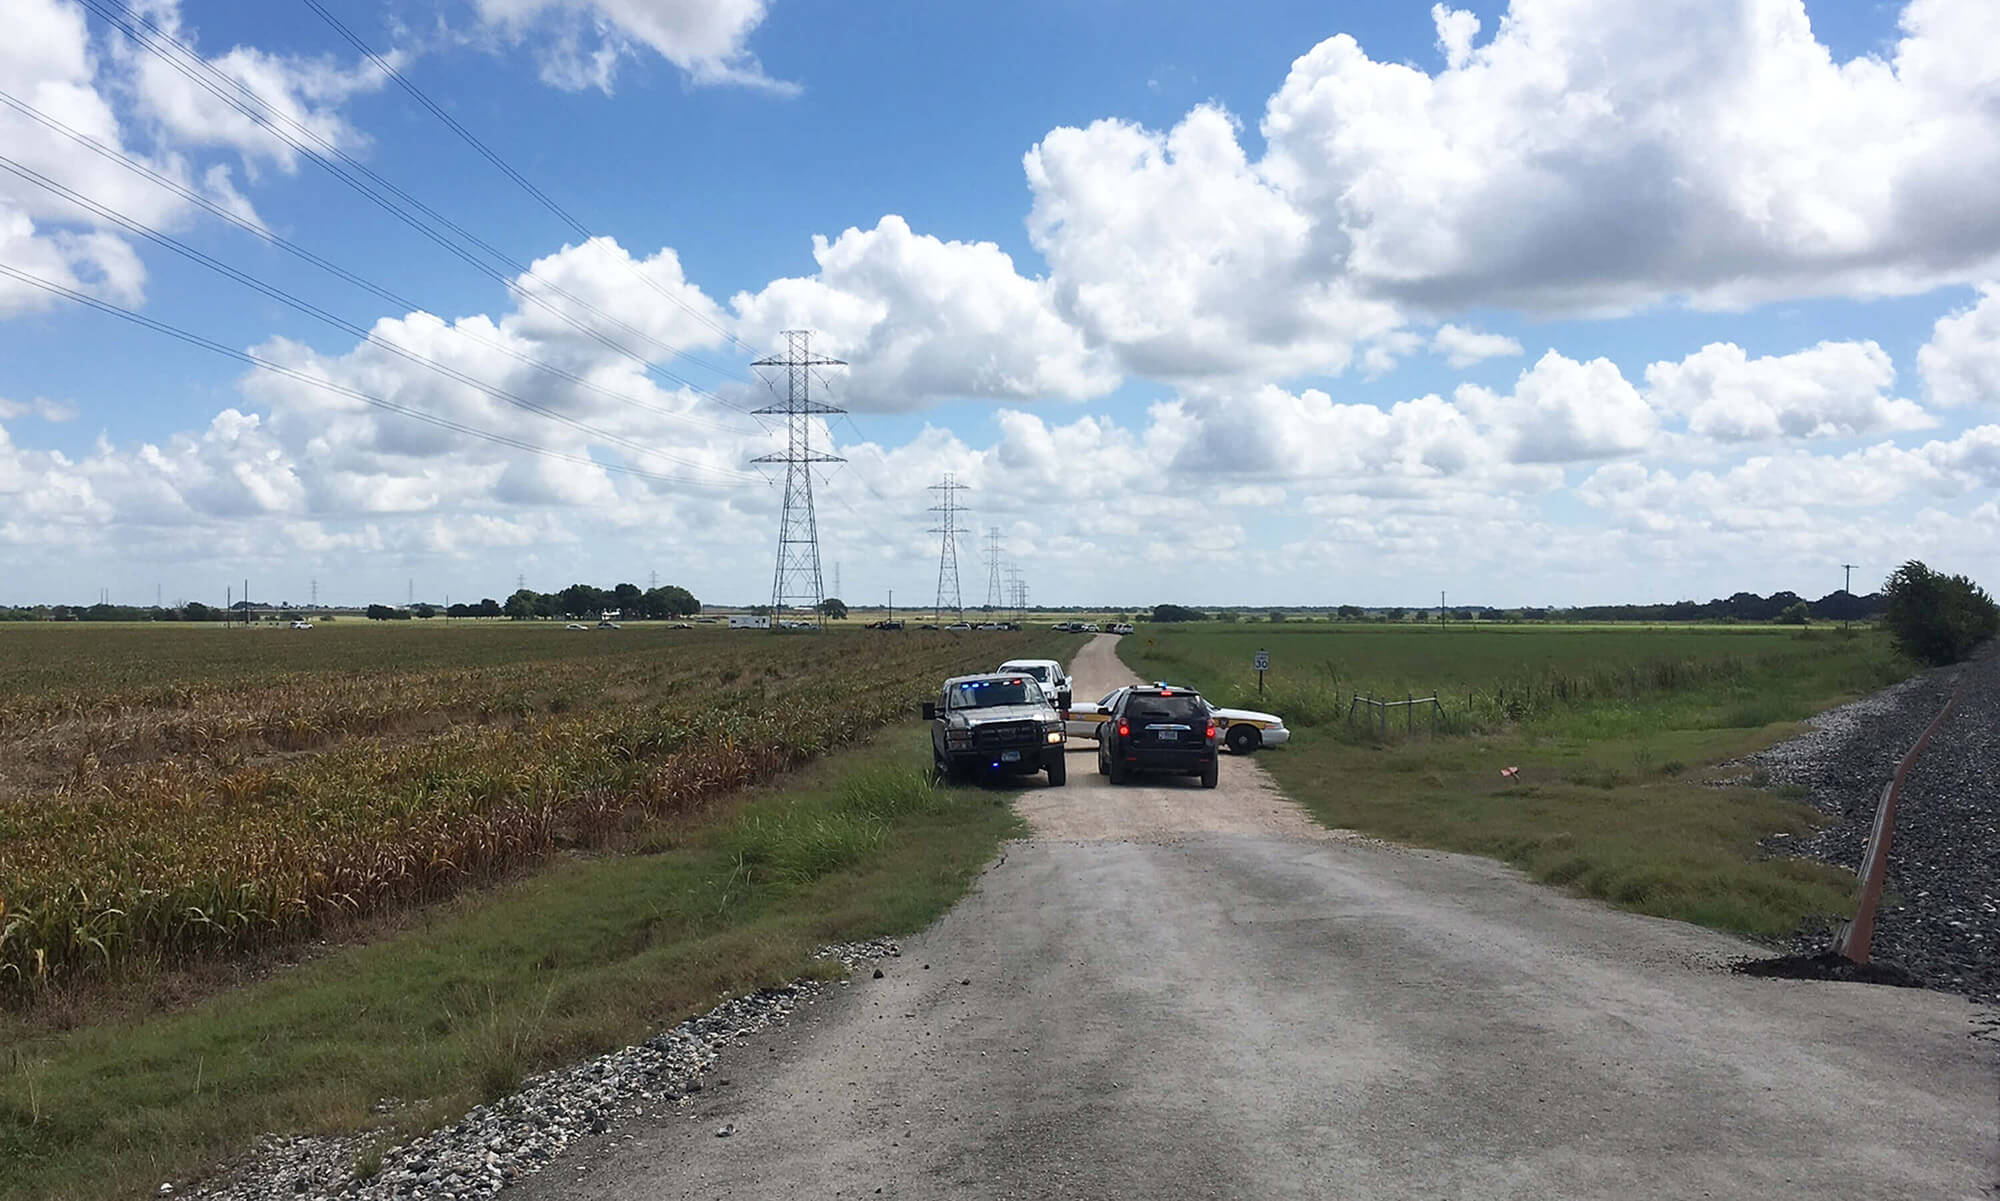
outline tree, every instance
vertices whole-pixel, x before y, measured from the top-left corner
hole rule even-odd
[[[1286,616],[1283,612],[1274,609],[1268,612],[1267,619],[1271,624],[1281,623],[1286,620]]]
[[[1387,621],[1396,622],[1401,622],[1405,616],[1405,609],[1398,607],[1386,609],[1383,615]]]
[[[2000,608],[1984,590],[1964,575],[1946,576],[1933,571],[1920,561],[1911,560],[1890,576],[1883,589],[1888,603],[1883,619],[1899,648],[1916,659],[1936,666],[1956,662],[1966,658],[1974,647],[2000,630]]]
[[[1151,620],[1157,623],[1200,621],[1207,619],[1207,614],[1182,606],[1170,604],[1160,604],[1154,609]]]
[[[540,595],[523,587],[509,597],[502,610],[505,616],[513,620],[528,620],[540,615]]]
[[[364,611],[366,617],[370,620],[380,621],[393,620],[400,618],[407,619],[407,613],[387,605],[377,604],[369,604]]]
[[[593,615],[608,607],[609,594],[591,585],[584,583],[576,583],[562,590],[556,601],[556,609],[560,615],[571,618]]]
[[[611,591],[612,600],[625,616],[635,615],[639,612],[644,594],[636,585],[629,583],[619,583]]]
[[[434,618],[438,612],[437,606],[427,603],[417,603],[409,610],[416,618],[427,620]]]
[[[485,598],[480,601],[475,615],[483,617],[500,617],[503,612],[501,605],[495,598]]]
[[[280,614],[280,621],[288,623],[294,623],[303,619],[299,612],[288,610]]]
[[[1778,624],[1804,626],[1808,624],[1810,617],[1810,612],[1807,603],[1802,600],[1794,603],[1784,609],[1774,621]]]
[[[1337,618],[1341,620],[1357,620],[1363,615],[1363,611],[1357,606],[1349,604],[1344,604],[1337,607],[1336,612]]]

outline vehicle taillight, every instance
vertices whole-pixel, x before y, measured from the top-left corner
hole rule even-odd
[[[1210,739],[1214,738],[1217,732],[1217,727],[1214,721],[1210,720],[1207,724],[1206,729],[1206,737]]]
[[[1122,738],[1130,736],[1130,728],[1128,723],[1121,721],[1118,726],[1118,736]]]

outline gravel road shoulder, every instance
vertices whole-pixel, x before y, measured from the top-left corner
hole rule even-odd
[[[1936,670],[1816,717],[1806,734],[1748,757],[1747,764],[1765,770],[1774,784],[1805,787],[1806,801],[1833,820],[1810,837],[1770,839],[1765,846],[1771,854],[1806,857],[1858,871],[1883,787],[1899,762],[1955,690],[1958,702],[1908,776],[1900,797],[1887,868],[1887,894],[1874,933],[1873,956],[1899,965],[1927,986],[1990,1001],[2000,999],[2000,649],[1989,647],[1985,655],[1967,664]],[[1825,950],[1828,932],[1817,927],[1800,932],[1799,951]]]

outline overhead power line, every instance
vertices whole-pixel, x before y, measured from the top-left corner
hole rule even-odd
[[[304,0],[305,4],[336,32],[421,105],[539,203],[587,241],[597,237],[591,230],[512,166],[490,147],[453,117],[316,0]],[[685,311],[694,319],[746,352],[751,351],[733,332],[661,286],[627,261],[627,266],[653,291]],[[700,360],[684,351],[682,356],[689,361],[701,364]]]
[[[0,88],[0,105],[5,105],[58,134],[146,178],[223,221],[409,313],[429,311],[423,305],[343,267],[277,233],[243,217],[182,183],[74,128]],[[754,431],[651,403],[522,352],[497,340],[483,337],[454,322],[446,324],[454,335],[589,391],[637,408],[689,424],[740,436]]]
[[[343,319],[288,292],[238,270],[169,235],[112,211],[1,154],[0,168],[28,180],[110,222],[306,315],[492,398],[539,415],[628,450],[699,470],[715,470],[698,462],[651,448],[637,441],[606,431],[516,394],[491,385]],[[731,472],[745,482],[751,477]]]
[[[194,84],[220,100],[450,254],[500,284],[513,296],[533,303],[586,336],[701,395],[744,413],[747,409],[642,356],[550,302],[540,293],[543,289],[674,358],[683,355],[682,349],[606,312],[529,268],[366,166],[316,132],[285,114],[248,85],[218,70],[174,36],[159,29],[149,16],[127,9],[117,11],[96,0],[78,0],[83,5]],[[513,278],[465,248],[464,242],[513,273]],[[533,279],[538,288],[524,287],[517,278]]]
[[[739,487],[738,483],[698,480],[652,472],[622,464],[601,461],[475,427],[378,397],[234,348],[0,262],[0,275],[187,343],[252,366],[428,424],[545,457],[673,485],[714,488]]]

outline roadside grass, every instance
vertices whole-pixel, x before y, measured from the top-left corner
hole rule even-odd
[[[1290,745],[1257,756],[1283,788],[1325,823],[1405,843],[1486,856],[1515,865],[1537,880],[1624,908],[1770,940],[1787,938],[1807,919],[1852,912],[1852,874],[1815,862],[1764,857],[1759,843],[1775,834],[1803,835],[1822,820],[1791,791],[1715,782],[1728,775],[1715,766],[1790,735],[1800,719],[1906,676],[1913,668],[1876,635],[1799,640],[1796,633],[1675,631],[1543,632],[1527,643],[1512,629],[1364,631],[1278,628],[1261,631],[1247,643],[1220,631],[1158,633],[1150,643],[1127,638],[1121,649],[1141,676],[1181,680],[1222,701],[1271,709],[1295,729]],[[1389,734],[1345,722],[1345,706],[1293,713],[1286,691],[1270,690],[1261,705],[1243,670],[1260,640],[1278,662],[1337,662],[1350,688],[1461,697],[1556,680],[1558,695],[1543,698],[1516,721],[1486,712],[1429,737],[1420,713],[1414,737],[1393,722]],[[1560,692],[1564,678],[1605,683]],[[1686,664],[1686,671],[1654,671],[1668,661]]]
[[[805,975],[831,976],[838,970],[811,957],[819,944],[920,930],[960,897],[1018,822],[1001,791],[933,788],[925,777],[924,730],[904,725],[724,803],[699,823],[660,821],[637,833],[633,854],[578,858],[413,915],[404,931],[368,944],[334,948],[267,980],[214,996],[180,1012],[55,1032],[0,1014],[0,1198],[94,1199],[137,1195],[227,1161],[261,1134],[379,1130],[383,1144],[448,1120],[541,1070],[636,1041],[728,996]],[[409,1102],[387,1118],[370,1112],[385,1097]]]

